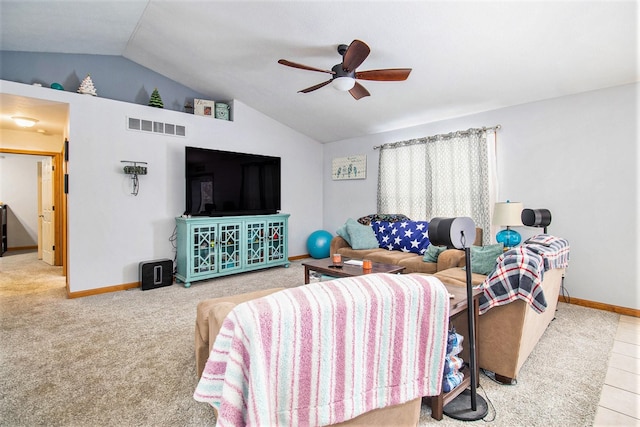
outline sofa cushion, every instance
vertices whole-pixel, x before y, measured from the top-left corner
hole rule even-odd
[[[463,268],[455,267],[444,270],[436,272],[434,276],[441,280],[443,283],[458,286],[466,286],[466,272]],[[477,286],[481,284],[485,281],[486,277],[485,275],[474,273],[472,273],[472,285]]]
[[[336,234],[341,237],[350,245],[351,245],[351,242],[349,234],[347,230],[346,223],[336,230]]]
[[[422,256],[416,254],[410,253],[408,257],[398,260],[398,265],[405,267],[404,274],[412,273],[433,274],[437,272],[437,263],[429,262],[424,262]]]
[[[346,232],[349,238],[345,238],[350,244],[352,248],[356,250],[363,249],[369,249],[378,248],[379,244],[374,232],[370,226],[366,226],[359,223],[350,217],[345,224]]]
[[[373,249],[366,249],[356,250],[349,247],[340,247],[336,253],[342,254],[343,260],[348,259],[361,259],[368,258],[375,262],[375,260],[371,254],[375,254],[378,252],[387,253],[388,251],[384,249],[377,248]]]
[[[478,274],[489,275],[495,268],[497,259],[504,251],[504,247],[502,243],[497,244],[480,246],[471,246],[471,271]]]
[[[398,250],[404,252],[409,252],[423,255],[429,245],[428,232],[428,221],[402,221],[398,222],[380,221],[372,222],[372,227],[376,234],[380,247],[390,250]]]
[[[397,222],[400,221],[410,221],[410,218],[402,214],[371,214],[362,217],[358,219],[358,222],[364,225],[371,225],[372,222],[379,221]]]
[[[420,256],[409,252],[395,251],[391,251],[383,249],[378,249],[380,250],[372,251],[365,256],[375,262],[387,264],[401,265],[401,261],[409,259],[417,258],[422,264],[423,262]]]
[[[436,263],[440,254],[448,248],[445,246],[438,246],[431,244],[430,243],[424,254],[423,261],[426,262]]]

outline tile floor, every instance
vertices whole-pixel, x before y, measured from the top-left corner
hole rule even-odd
[[[594,426],[640,426],[640,318],[621,316],[619,323],[604,385],[601,393],[599,406],[594,422]]]

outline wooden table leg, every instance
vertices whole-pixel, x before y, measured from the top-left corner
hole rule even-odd
[[[304,273],[304,284],[308,284],[310,283],[309,272],[309,267],[307,266],[305,266]]]
[[[434,396],[430,397],[431,406],[432,414],[431,413],[432,418],[438,420],[442,420],[443,418],[443,393],[442,393],[437,396]]]

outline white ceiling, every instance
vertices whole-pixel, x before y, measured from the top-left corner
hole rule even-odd
[[[328,142],[415,125],[488,110],[638,81],[638,6],[636,1],[355,1],[178,1],[174,0],[80,1],[1,0],[1,50],[120,55],[214,99],[235,99],[319,141]],[[358,101],[328,86],[305,95],[296,91],[327,80],[328,74],[285,67],[276,62],[282,58],[325,70],[342,61],[335,48],[358,38],[370,45],[371,53],[358,70],[408,67],[414,69],[406,82],[360,81],[373,95]]]

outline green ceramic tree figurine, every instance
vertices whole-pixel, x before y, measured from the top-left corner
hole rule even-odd
[[[153,107],[162,108],[163,108],[163,102],[161,98],[157,88],[155,88],[151,95],[148,105]]]

